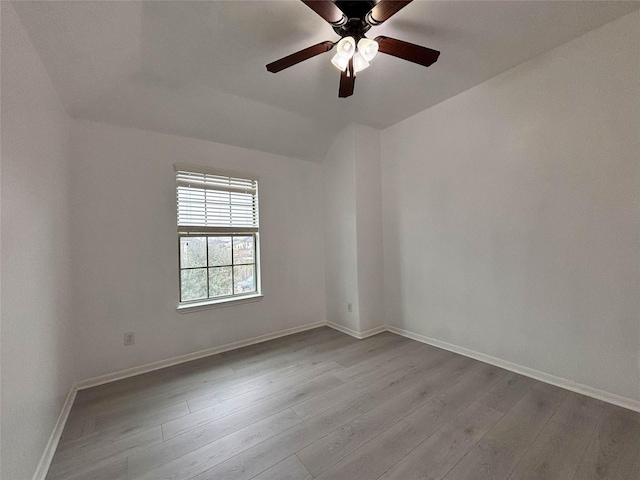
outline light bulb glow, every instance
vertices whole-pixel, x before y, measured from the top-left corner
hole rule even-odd
[[[377,55],[378,51],[378,44],[376,41],[366,38],[361,38],[358,42],[357,47],[358,51],[362,56],[365,61],[370,62]]]
[[[345,58],[348,60],[354,55],[356,47],[356,43],[354,37],[344,37],[338,42],[337,47],[337,54]]]
[[[354,72],[356,73],[365,69],[369,67],[370,64],[363,57],[360,52],[357,52],[353,57],[353,64]]]
[[[338,53],[332,58],[331,62],[335,67],[342,71],[346,70],[348,66],[349,60],[348,58],[345,58]]]

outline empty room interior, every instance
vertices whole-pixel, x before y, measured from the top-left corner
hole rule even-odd
[[[539,480],[640,479],[640,1],[295,0],[223,1],[1,1],[0,333],[1,480],[286,480]]]

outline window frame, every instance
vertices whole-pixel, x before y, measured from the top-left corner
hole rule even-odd
[[[258,301],[263,298],[261,275],[259,212],[258,177],[245,173],[177,163],[173,166],[176,174],[177,229],[178,251],[177,265],[178,281],[178,303],[176,310],[182,313]],[[229,177],[231,181],[235,179],[251,180],[255,185],[255,191],[253,195],[255,215],[254,227],[248,227],[244,225],[239,227],[227,226],[180,225],[179,207],[180,209],[178,172],[187,172],[196,174],[213,175],[219,177]],[[245,237],[252,236],[254,244],[254,256],[253,263],[235,265],[232,253],[230,268],[232,272],[232,294],[228,295],[202,298],[182,301],[182,271],[197,268],[207,269],[207,296],[209,292],[209,270],[216,267],[209,265],[209,237],[230,237],[233,252],[233,237]],[[182,237],[205,237],[207,252],[207,260],[205,267],[182,267],[181,252]],[[253,266],[255,291],[235,293],[236,283],[233,279],[233,267],[242,265],[249,265]],[[217,191],[225,191],[222,189],[208,188]]]

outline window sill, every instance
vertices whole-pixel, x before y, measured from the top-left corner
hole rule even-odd
[[[258,293],[245,296],[205,301],[179,304],[176,310],[180,313],[188,313],[215,308],[227,307],[229,306],[260,301],[265,295]]]

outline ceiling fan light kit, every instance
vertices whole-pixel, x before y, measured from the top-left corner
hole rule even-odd
[[[354,72],[357,73],[369,67],[370,63],[364,59],[360,52],[356,52],[354,55],[353,59],[354,67]]]
[[[369,67],[369,61],[373,59],[377,53],[378,49],[377,42],[362,37],[358,42],[357,47],[354,37],[343,37],[337,44],[337,52],[331,61],[333,65],[341,71],[345,71],[348,67],[349,59],[353,58],[354,72],[356,73]]]
[[[353,56],[356,48],[356,43],[353,37],[345,37],[340,40],[337,44],[337,54],[346,59],[347,60]]]
[[[413,0],[301,0],[331,25],[334,30],[341,38],[337,43],[326,41],[307,48],[271,63],[266,66],[269,72],[275,73],[332,49],[335,44],[337,51],[330,62],[341,71],[339,97],[344,98],[353,95],[356,74],[369,67],[371,62],[379,52],[387,54],[425,66],[431,66],[438,58],[441,52],[385,36],[376,37],[374,41],[366,37],[365,33],[373,26],[380,25],[411,2]]]
[[[331,61],[334,66],[340,70],[343,71],[347,68],[349,63],[349,59],[342,56],[338,53],[336,53],[336,54],[332,59]]]
[[[365,61],[370,62],[377,55],[379,48],[378,43],[374,40],[366,38],[362,38],[358,41],[357,48]]]

